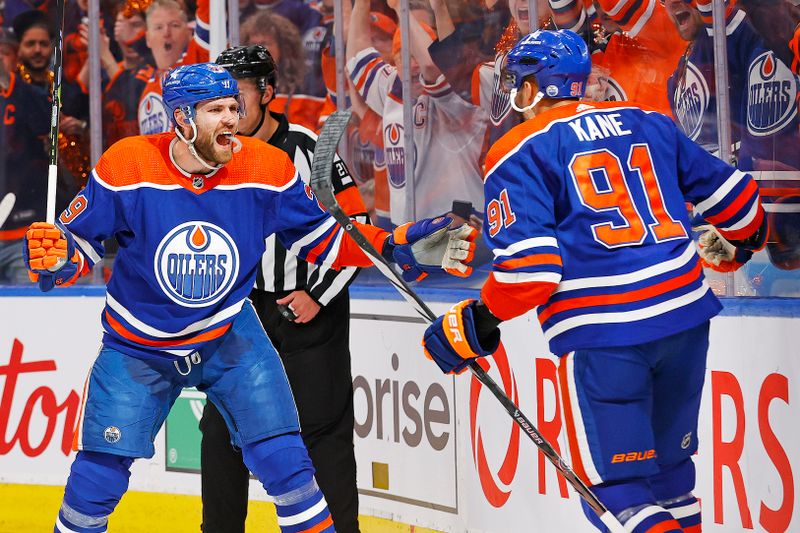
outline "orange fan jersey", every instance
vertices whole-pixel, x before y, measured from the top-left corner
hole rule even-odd
[[[680,58],[680,54],[661,54],[639,44],[637,40],[631,39],[615,33],[611,38],[604,52],[597,52],[591,56],[593,64],[607,71],[604,100],[615,101],[634,101],[671,117],[672,113],[667,93],[667,82]],[[686,46],[682,46],[677,52],[681,52]]]

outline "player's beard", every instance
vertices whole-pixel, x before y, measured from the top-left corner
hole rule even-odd
[[[223,165],[229,162],[232,158],[234,144],[230,139],[227,146],[222,146],[216,142],[217,136],[216,132],[213,131],[206,134],[199,134],[197,139],[194,143],[195,149],[200,157],[212,165]]]

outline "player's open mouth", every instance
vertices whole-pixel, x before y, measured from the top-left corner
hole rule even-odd
[[[529,19],[528,9],[526,8],[519,8],[517,11],[517,17],[518,21],[528,21]]]
[[[687,9],[683,9],[679,8],[674,12],[674,16],[679,28],[681,28],[689,24],[691,17],[691,12]]]
[[[165,42],[167,43],[164,43],[164,48],[166,52],[172,51],[171,50],[173,45],[169,42]]]
[[[216,139],[217,144],[226,147],[230,146],[232,142],[234,134],[231,132],[224,132],[217,136]]]

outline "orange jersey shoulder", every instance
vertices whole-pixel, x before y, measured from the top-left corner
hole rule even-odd
[[[270,188],[282,188],[291,182],[295,177],[296,171],[294,166],[285,152],[259,139],[242,136],[236,136],[242,143],[242,149],[234,155],[232,159],[221,172],[221,185],[241,185],[248,184],[266,186]]]
[[[173,173],[168,167],[165,160],[165,154],[168,154],[169,142],[175,136],[169,133],[143,136],[133,136],[124,138],[110,146],[97,163],[95,171],[99,179],[113,187],[124,187],[136,185],[142,183],[151,183],[159,185],[175,184]]]
[[[174,133],[164,133],[152,135],[135,136],[122,139],[110,147],[103,155],[95,168],[98,178],[111,187],[131,187],[144,183],[166,186],[174,186],[182,183],[187,179],[185,175],[181,174],[170,161],[170,145],[176,137]],[[294,166],[284,152],[260,140],[247,137],[237,137],[242,143],[242,149],[233,155],[233,159],[216,173],[215,185],[230,186],[244,185],[263,186],[267,188],[282,188],[291,182],[295,176]]]
[[[553,122],[568,119],[588,110],[624,107],[642,107],[636,104],[630,104],[626,102],[595,102],[573,101],[568,104],[556,107],[549,110],[521,123],[510,130],[494,143],[487,154],[485,167],[487,176],[501,160],[523,143],[527,138],[549,127]]]

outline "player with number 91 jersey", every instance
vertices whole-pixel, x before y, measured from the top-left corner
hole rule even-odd
[[[487,157],[485,235],[495,255],[491,274],[482,291],[482,299],[496,317],[506,320],[538,306],[539,321],[555,355],[586,347],[632,345],[664,337],[705,322],[721,308],[705,281],[692,238],[686,202],[690,202],[729,239],[746,238],[762,225],[764,218],[755,182],[747,175],[714,158],[680,132],[669,118],[655,112],[613,103],[588,104],[575,102],[545,112],[513,129],[493,147]]]
[[[478,358],[492,354],[500,347],[500,323],[538,307],[538,317],[552,352],[559,356],[559,386],[571,467],[625,530],[634,533],[700,531],[700,504],[693,494],[696,471],[691,457],[697,450],[697,425],[708,347],[709,320],[721,307],[705,280],[693,239],[686,202],[691,203],[712,227],[699,242],[702,261],[734,268],[763,246],[768,230],[754,179],[717,159],[687,138],[667,116],[635,106],[609,102],[590,104],[580,102],[591,68],[586,43],[573,31],[539,31],[522,39],[509,54],[502,80],[513,107],[527,119],[502,137],[487,154],[485,235],[494,254],[492,272],[481,290],[481,301],[467,300],[457,304],[425,330],[424,350],[444,372],[460,372]],[[603,532],[608,520],[584,504],[587,516]]]

